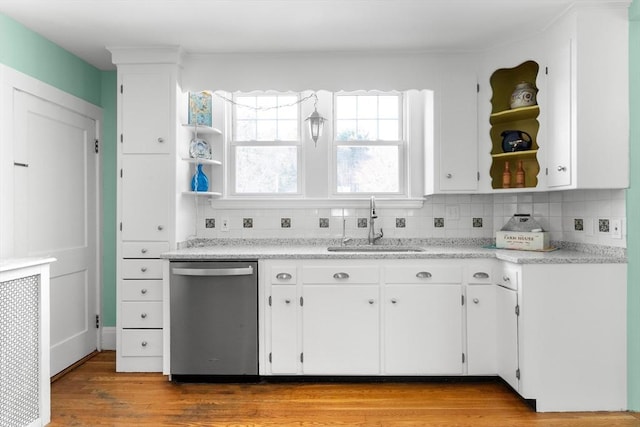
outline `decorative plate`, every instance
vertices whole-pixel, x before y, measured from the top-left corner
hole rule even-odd
[[[189,155],[193,158],[212,159],[212,150],[208,142],[202,139],[192,139],[190,144]]]

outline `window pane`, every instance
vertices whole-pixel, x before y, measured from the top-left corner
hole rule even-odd
[[[377,96],[358,96],[357,109],[358,107],[357,116],[358,119],[373,119],[377,118],[378,114],[377,109]]]
[[[239,146],[236,149],[236,193],[297,193],[297,147],[263,147]]]
[[[272,141],[277,139],[277,120],[260,120],[256,122],[257,132],[257,141]]]
[[[285,141],[298,141],[298,124],[297,120],[278,120],[278,140]]]
[[[379,118],[384,119],[399,119],[399,100],[398,96],[379,96],[379,108],[378,112]]]
[[[382,193],[387,192],[392,193],[399,192],[399,150],[397,146],[337,146],[337,193]]]
[[[379,134],[378,136],[380,140],[389,141],[399,141],[399,125],[398,120],[379,120]]]
[[[236,119],[255,119],[256,115],[255,109],[247,107],[255,107],[256,103],[256,97],[244,97],[240,96],[235,98],[235,102],[239,105],[236,106]]]
[[[256,122],[253,120],[237,120],[236,123],[236,140],[241,141],[249,141],[256,140]]]
[[[336,100],[337,116],[340,119],[351,119],[356,118],[356,96],[339,95]]]
[[[356,140],[358,139],[357,134],[357,128],[356,130],[357,122],[354,120],[337,120],[336,127],[336,139],[341,141]]]
[[[363,140],[370,140],[368,141],[378,140],[377,124],[378,124],[376,120],[358,120],[358,139]]]
[[[275,108],[277,105],[277,98],[268,96],[262,96],[257,98],[257,107],[259,108],[257,111],[257,119],[277,119],[277,109]]]
[[[298,107],[297,103],[298,99],[296,96],[281,96],[277,98],[279,107],[277,111],[279,119],[298,119]]]

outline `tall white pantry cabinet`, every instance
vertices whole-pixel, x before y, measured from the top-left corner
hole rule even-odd
[[[184,234],[179,236],[178,223],[189,225],[189,219],[179,221],[178,206],[183,188],[178,185],[176,178],[188,172],[186,163],[179,161],[177,138],[179,130],[177,106],[182,96],[179,81],[179,52],[174,49],[111,49],[113,61],[118,66],[118,149],[118,203],[116,343],[116,371],[162,372],[163,331],[162,292],[162,263],[160,254],[176,247],[176,242],[186,239]]]

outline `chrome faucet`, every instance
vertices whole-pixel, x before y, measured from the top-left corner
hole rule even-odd
[[[376,243],[375,242],[383,237],[383,232],[382,227],[379,233],[375,233],[375,221],[378,217],[376,213],[375,202],[375,197],[371,195],[370,202],[370,211],[369,226],[368,243],[372,245]]]

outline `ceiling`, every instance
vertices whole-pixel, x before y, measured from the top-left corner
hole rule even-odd
[[[588,0],[0,0],[0,12],[12,18],[102,70],[114,69],[110,54],[105,47],[180,46],[188,53],[272,53],[382,51],[468,51],[498,45],[506,40],[540,31],[573,3],[588,2]]]

